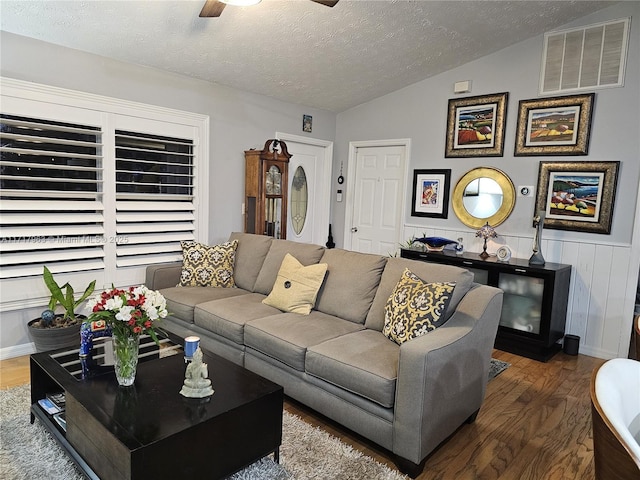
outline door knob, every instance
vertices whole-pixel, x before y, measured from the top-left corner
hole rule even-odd
[[[356,233],[358,230],[358,228],[356,227],[352,227],[351,230],[351,232]]]

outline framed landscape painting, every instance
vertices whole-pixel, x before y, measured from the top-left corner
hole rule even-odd
[[[593,104],[595,93],[589,94],[520,101],[516,134],[515,155],[520,156],[551,155],[586,155],[588,151]]]
[[[508,92],[490,95],[469,97],[460,99],[450,99],[448,103],[448,113],[445,157],[455,157],[502,156],[504,147],[504,136],[506,109]]]
[[[448,213],[449,190],[451,171],[450,169],[442,170],[430,169],[432,170],[414,170],[414,175],[412,201],[412,216],[439,218],[447,218]]]
[[[595,233],[609,234],[611,230],[612,216],[616,191],[618,171],[620,162],[615,161],[605,162],[540,162],[535,212],[542,210],[547,214],[544,223],[545,228],[568,230]]]

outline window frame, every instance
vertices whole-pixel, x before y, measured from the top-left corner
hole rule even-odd
[[[54,274],[59,283],[70,282],[76,292],[82,291],[91,280],[96,280],[96,289],[140,284],[145,282],[145,266],[116,267],[116,245],[108,239],[116,235],[115,162],[115,129],[139,131],[152,134],[179,137],[186,135],[193,140],[194,169],[193,197],[194,211],[194,234],[196,241],[207,243],[209,220],[209,116],[196,113],[156,106],[73,90],[22,81],[0,76],[0,98],[3,113],[65,122],[70,115],[75,121],[102,127],[103,138],[103,166],[105,190],[112,189],[112,194],[103,193],[105,239],[104,246],[104,268],[99,270]],[[48,301],[49,295],[41,275],[0,280],[0,313],[45,305]]]

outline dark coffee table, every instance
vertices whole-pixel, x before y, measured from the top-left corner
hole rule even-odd
[[[31,422],[37,417],[53,435],[88,478],[119,479],[205,478],[209,479],[224,478],[273,452],[276,462],[282,438],[283,393],[282,387],[218,356],[204,351],[204,358],[215,393],[206,399],[190,399],[179,395],[186,367],[182,352],[166,356],[170,349],[158,348],[153,344],[141,350],[146,352],[138,366],[134,387],[118,387],[112,367],[95,365],[83,372],[78,362],[77,349],[33,354],[30,359],[31,373]],[[38,400],[57,392],[64,392],[66,397],[66,431],[38,405]]]

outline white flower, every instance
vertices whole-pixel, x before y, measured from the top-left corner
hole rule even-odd
[[[93,312],[94,307],[98,304],[99,300],[99,296],[93,296],[87,300],[87,302],[85,306],[85,311],[89,314]]]
[[[153,321],[158,319],[159,315],[158,312],[154,306],[149,303],[151,302],[145,301],[145,303],[142,307],[149,319]]]
[[[121,310],[117,313],[116,312],[115,318],[122,321],[127,322],[131,319],[131,313],[135,308],[131,306],[123,306],[119,309]]]
[[[147,289],[146,287],[142,285],[135,288],[133,291],[134,298],[136,299],[143,295],[147,296]]]
[[[107,300],[105,303],[104,309],[107,310],[115,311],[121,309],[123,306],[123,301],[121,297],[120,296],[116,296]]]

